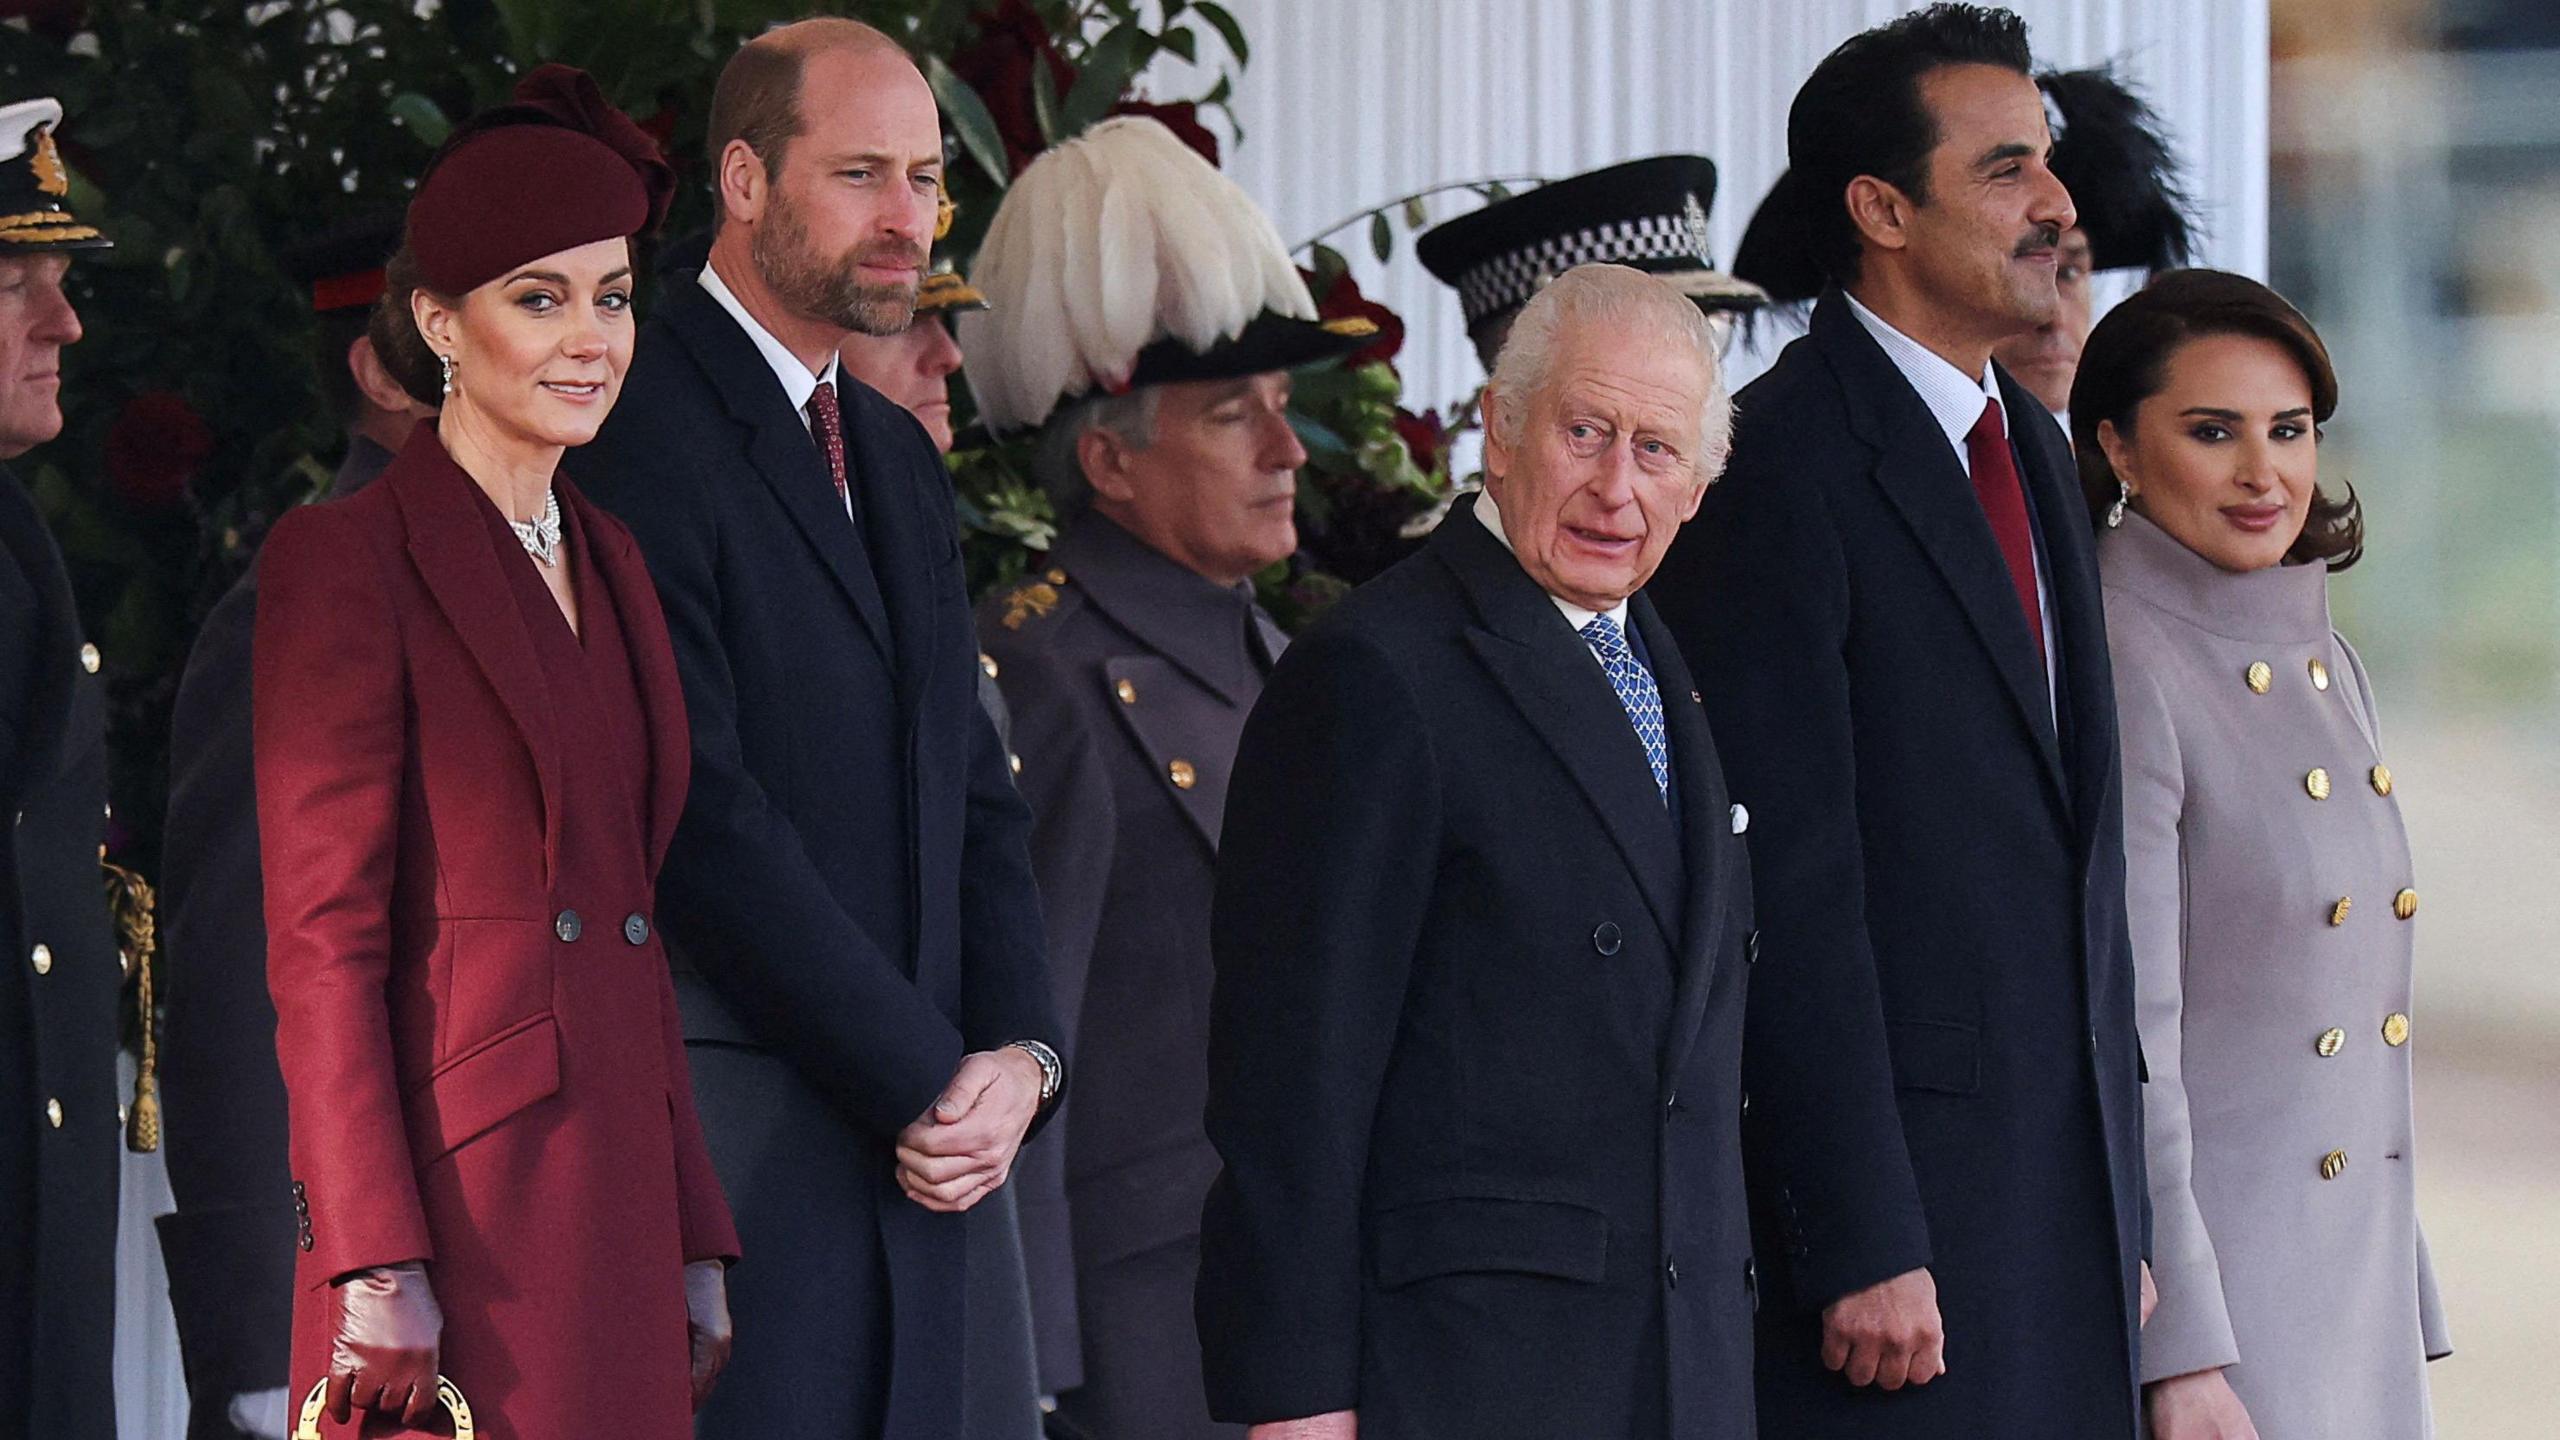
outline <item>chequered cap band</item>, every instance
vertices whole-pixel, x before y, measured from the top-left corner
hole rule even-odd
[[[1684,260],[1711,269],[1700,232],[1704,227],[1682,214],[1668,214],[1607,223],[1488,259],[1460,275],[1457,281],[1465,323],[1471,327],[1484,318],[1522,305],[1551,278],[1579,264]]]

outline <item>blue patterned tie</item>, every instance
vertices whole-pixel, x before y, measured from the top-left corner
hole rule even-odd
[[[1638,737],[1666,807],[1668,803],[1669,769],[1664,711],[1654,677],[1637,661],[1618,622],[1603,613],[1586,624],[1580,632],[1600,662]]]

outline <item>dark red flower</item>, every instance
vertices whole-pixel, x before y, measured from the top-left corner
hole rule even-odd
[[[994,9],[973,13],[977,37],[950,57],[950,69],[974,90],[990,111],[1007,152],[1009,168],[1015,174],[1046,147],[1038,121],[1033,89],[1034,66],[1046,64],[1060,101],[1070,93],[1078,72],[1060,53],[1055,37],[1026,0],[1000,0]]]
[[[1162,104],[1124,99],[1111,110],[1112,115],[1135,115],[1155,119],[1214,166],[1220,165],[1219,140],[1197,117],[1197,106],[1190,102]]]
[[[675,108],[670,104],[662,103],[654,113],[637,121],[639,128],[654,139],[672,163],[675,157],[674,140],[678,117]]]
[[[182,397],[171,391],[149,391],[136,396],[125,405],[110,428],[104,447],[105,472],[111,489],[133,512],[158,515],[182,503],[188,481],[216,446],[213,431]]]
[[[1416,467],[1427,474],[1436,472],[1444,465],[1449,438],[1447,428],[1437,413],[1416,414],[1398,407],[1394,421],[1395,428]]]
[[[1347,269],[1338,274],[1332,285],[1315,295],[1320,319],[1331,320],[1356,317],[1367,319],[1379,328],[1373,342],[1345,358],[1345,366],[1357,366],[1375,361],[1391,363],[1400,348],[1406,333],[1402,320],[1390,308],[1366,298]],[[1301,268],[1301,275],[1312,291],[1320,283],[1317,273]]]

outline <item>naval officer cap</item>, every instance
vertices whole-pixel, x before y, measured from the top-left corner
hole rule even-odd
[[[0,106],[0,255],[108,249],[113,245],[98,230],[77,218],[68,208],[69,176],[56,144],[55,135],[64,115],[57,99],[38,98]]]
[[[1716,194],[1717,168],[1704,156],[1674,154],[1626,162],[1540,186],[1447,221],[1422,235],[1416,251],[1429,272],[1458,291],[1466,325],[1471,332],[1512,317],[1547,281],[1580,264],[1609,262],[1650,272],[1712,313],[1752,311],[1767,301],[1759,289],[1719,270],[1711,257],[1707,218]]]

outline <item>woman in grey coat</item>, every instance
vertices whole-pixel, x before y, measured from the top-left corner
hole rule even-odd
[[[2365,670],[2329,620],[2326,578],[2362,553],[2359,506],[2316,487],[2316,434],[2337,401],[2330,359],[2308,322],[2270,289],[2235,274],[2171,271],[2111,312],[2089,338],[2070,406],[2086,496],[2102,534],[2099,551],[2121,724],[2130,920],[2136,963],[2158,1308],[2142,1336],[2142,1371],[2152,1440],[2417,1440],[2432,1434],[2424,1363],[2449,1351],[2413,1192],[2411,975],[2418,892]]]

